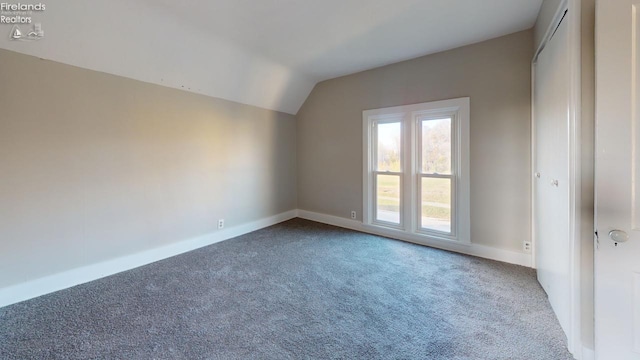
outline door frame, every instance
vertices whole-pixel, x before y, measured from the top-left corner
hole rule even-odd
[[[569,187],[569,208],[570,264],[571,297],[570,302],[570,324],[566,334],[568,350],[578,359],[584,359],[590,357],[590,351],[583,351],[582,340],[581,287],[581,240],[582,236],[581,209],[582,204],[581,191],[582,178],[581,173],[581,109],[582,105],[581,96],[581,76],[582,72],[581,55],[581,0],[561,0],[558,5],[552,21],[547,28],[539,45],[535,50],[531,65],[532,86],[531,97],[532,108],[531,119],[531,186],[530,197],[531,201],[530,226],[532,249],[532,260],[533,268],[537,268],[535,236],[535,216],[534,175],[536,171],[535,166],[535,110],[534,105],[536,69],[536,63],[538,56],[552,37],[561,21],[567,21],[569,36],[570,79],[568,139],[569,167],[568,171]]]

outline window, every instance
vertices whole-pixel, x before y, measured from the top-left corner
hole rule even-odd
[[[455,240],[469,243],[469,97],[442,101],[363,111],[364,135],[364,221],[367,225],[411,234],[415,240],[428,239]]]
[[[401,205],[402,201],[401,197],[402,169],[402,121],[396,121],[388,122],[384,121],[377,121],[374,129],[376,141],[375,161],[374,178],[376,191],[375,202],[375,220],[382,223],[392,224],[398,226],[402,224],[401,219]]]

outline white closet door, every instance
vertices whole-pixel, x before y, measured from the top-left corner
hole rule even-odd
[[[549,300],[566,334],[570,334],[571,314],[571,289],[570,266],[571,262],[569,220],[569,126],[570,82],[568,27],[566,19],[561,22],[554,35],[541,52],[535,65],[534,104],[534,173],[533,188],[535,257],[539,282],[548,294]]]

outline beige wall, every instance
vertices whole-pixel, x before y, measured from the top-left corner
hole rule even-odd
[[[351,210],[357,210],[359,220],[362,214],[362,110],[469,96],[471,100],[471,226],[472,242],[508,250],[522,251],[524,241],[530,238],[530,109],[531,92],[530,71],[533,43],[533,31],[525,31],[496,39],[323,82],[317,85],[297,115],[298,169],[298,205],[300,209],[349,218]]]
[[[296,124],[293,116],[87,70],[0,50],[0,211],[0,288],[61,271],[152,248],[215,231],[217,218],[225,218],[227,228],[296,208]]]

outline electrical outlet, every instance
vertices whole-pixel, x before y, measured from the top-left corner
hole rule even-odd
[[[356,219],[356,211],[351,211],[351,217],[352,219]]]
[[[224,219],[219,219],[218,222],[218,229],[223,229],[224,227]]]
[[[525,241],[523,245],[523,248],[525,252],[531,252],[531,242]]]

